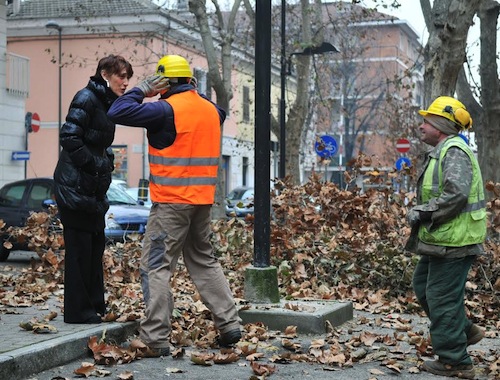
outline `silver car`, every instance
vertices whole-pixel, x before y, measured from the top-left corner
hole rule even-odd
[[[225,210],[227,216],[245,216],[249,214],[253,214],[254,210],[254,187],[237,187],[230,192],[227,196],[225,200]]]

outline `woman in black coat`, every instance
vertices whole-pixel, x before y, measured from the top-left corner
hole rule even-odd
[[[114,168],[114,157],[110,148],[114,138],[115,125],[107,116],[107,112],[114,100],[124,93],[133,74],[132,65],[121,56],[111,55],[100,60],[95,75],[91,77],[86,87],[76,93],[70,105],[66,120],[60,131],[60,142],[62,149],[54,174],[56,201],[64,229],[65,251],[64,294],[64,322],[69,323],[100,323],[105,313],[104,285],[102,259],[105,246],[105,215],[109,207],[106,194],[111,182],[111,173]]]

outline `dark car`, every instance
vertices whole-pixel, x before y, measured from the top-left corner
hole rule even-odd
[[[33,178],[19,181],[4,185],[0,190],[0,219],[5,222],[5,230],[11,226],[24,226],[31,212],[37,212],[46,211],[49,204],[55,204],[54,189],[54,182],[52,178]],[[127,235],[135,233],[141,234],[145,232],[149,212],[148,208],[140,205],[121,188],[115,184],[111,184],[107,194],[110,207],[105,217],[106,225],[105,234],[109,241],[123,241]],[[26,248],[15,243],[11,249],[4,247],[3,242],[8,237],[4,234],[0,240],[0,261],[6,261],[12,249],[21,249]]]

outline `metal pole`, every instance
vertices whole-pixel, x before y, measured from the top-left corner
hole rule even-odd
[[[279,143],[280,151],[279,172],[279,176],[282,180],[286,175],[286,122],[285,118],[286,106],[285,94],[286,78],[286,0],[282,0],[281,3],[281,74],[281,88],[280,111],[280,134]]]
[[[270,267],[270,159],[271,103],[270,99],[271,77],[271,0],[256,0],[256,32],[255,41],[259,41],[255,45],[255,164],[255,168],[254,229],[254,267]]]
[[[59,38],[59,55],[58,62],[59,68],[58,77],[58,144],[57,142],[58,150],[58,158],[61,152],[60,143],[60,136],[62,124],[62,28],[60,27],[58,28]]]

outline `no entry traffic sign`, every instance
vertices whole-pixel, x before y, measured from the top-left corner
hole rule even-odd
[[[32,115],[31,124],[32,131],[36,133],[37,132],[39,131],[40,127],[40,118],[38,114],[37,113],[33,113]]]
[[[403,153],[408,152],[410,149],[410,142],[408,139],[402,138],[397,140],[396,147],[397,151]]]

